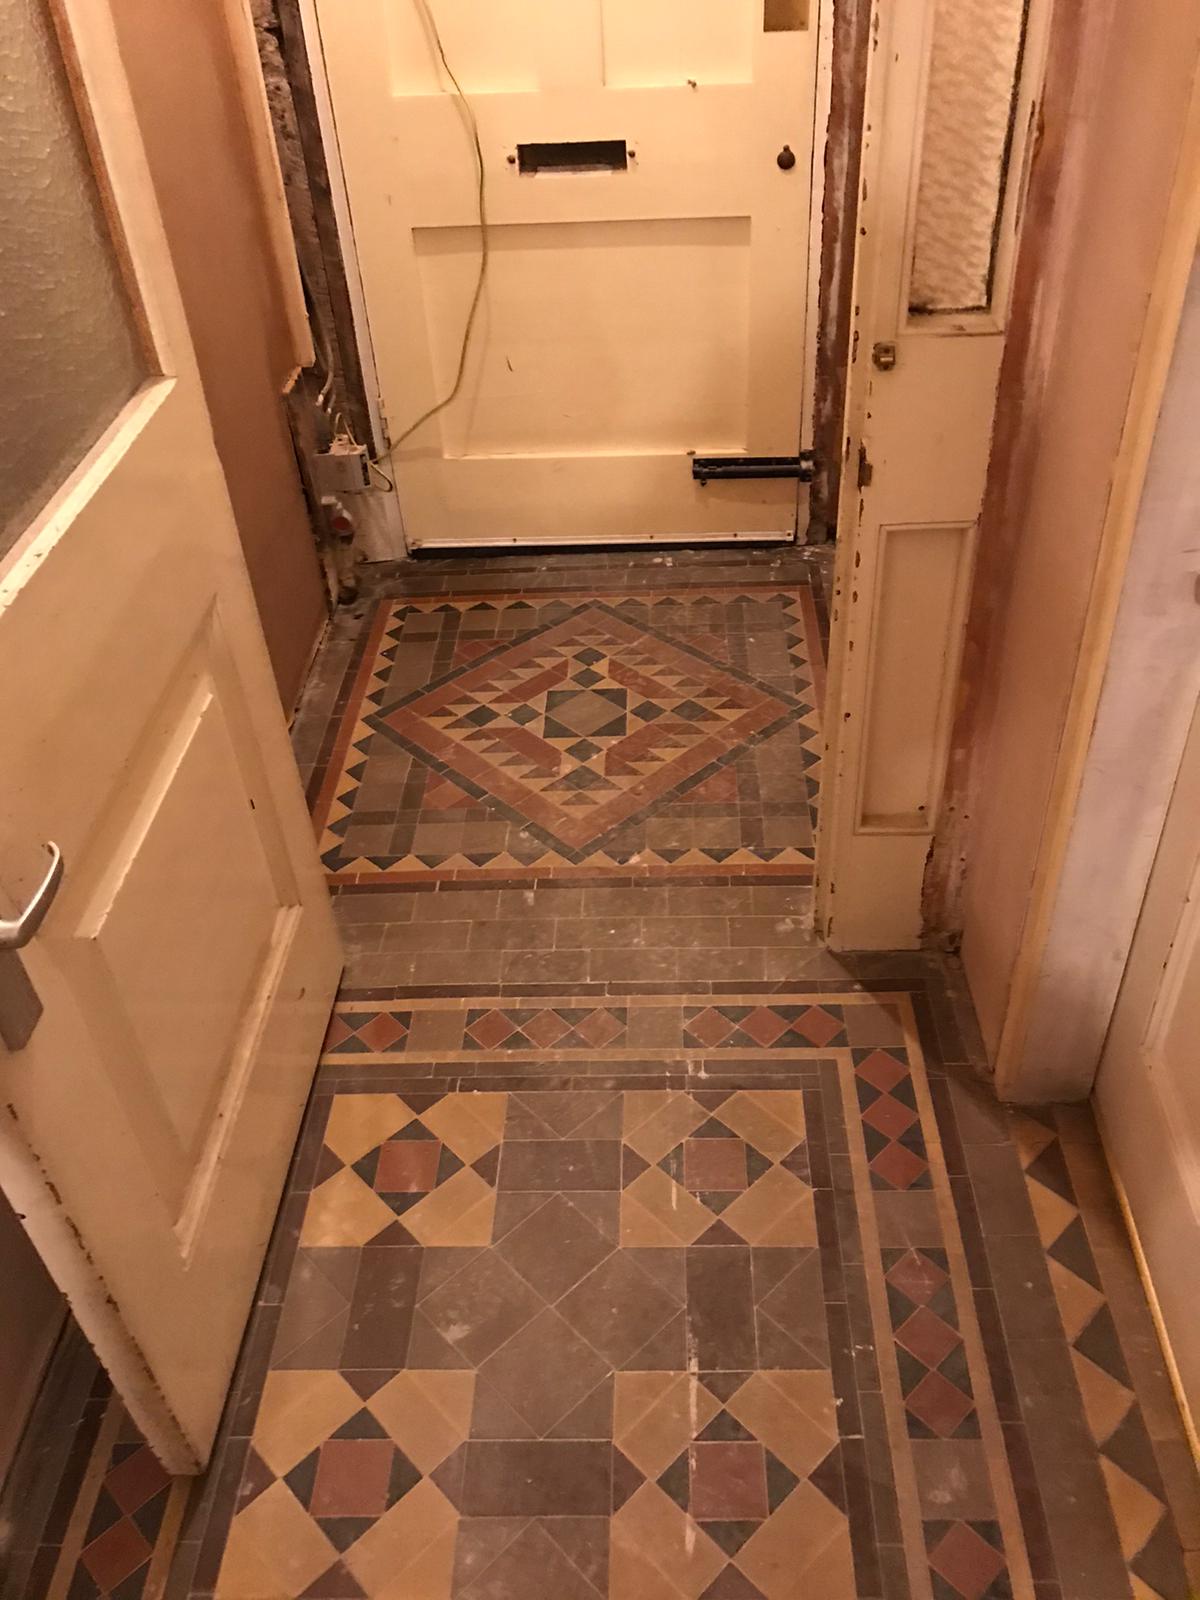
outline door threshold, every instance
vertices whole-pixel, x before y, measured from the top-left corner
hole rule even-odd
[[[612,551],[625,548],[638,551],[652,550],[657,548],[756,544],[801,545],[796,533],[764,531],[724,532],[710,533],[664,534],[640,539],[623,539],[604,541],[568,537],[552,540],[538,540],[513,537],[426,540],[412,545],[408,554],[416,558],[450,551],[461,554],[490,551],[535,550]]]

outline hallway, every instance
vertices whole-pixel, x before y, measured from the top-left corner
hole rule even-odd
[[[1003,1112],[972,1079],[980,1058],[955,965],[929,954],[835,958],[812,940],[810,906],[824,660],[822,567],[810,553],[757,551],[422,562],[391,574],[382,594],[340,614],[295,731],[349,961],[212,1470],[184,1520],[168,1594],[224,1600],[854,1600],[1184,1600],[1200,1540],[1200,1502],[1161,1355],[1089,1111]],[[92,1504],[41,1558],[70,1599],[147,1596],[151,1546],[95,1477]]]

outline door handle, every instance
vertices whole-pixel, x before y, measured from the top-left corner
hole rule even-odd
[[[62,852],[56,843],[48,842],[46,846],[50,861],[42,880],[22,912],[14,919],[0,919],[0,952],[19,950],[29,943],[37,933],[59,889],[64,871]]]

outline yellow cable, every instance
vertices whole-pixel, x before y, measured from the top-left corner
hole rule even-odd
[[[489,252],[487,225],[485,168],[478,123],[472,107],[448,62],[438,27],[427,0],[413,0],[430,31],[443,67],[452,84],[472,138],[477,167],[478,213],[481,241],[479,270],[464,330],[455,382],[449,394],[428,409],[396,438],[389,439],[380,459],[389,457],[395,449],[413,435],[424,423],[447,407],[457,398],[463,383],[471,338],[482,296],[488,266]]]

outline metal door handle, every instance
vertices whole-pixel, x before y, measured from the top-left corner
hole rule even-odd
[[[0,952],[19,950],[29,943],[37,933],[56,895],[62,880],[64,869],[62,854],[56,843],[47,842],[46,849],[50,857],[50,863],[41,882],[23,911],[14,919],[0,919]]]

